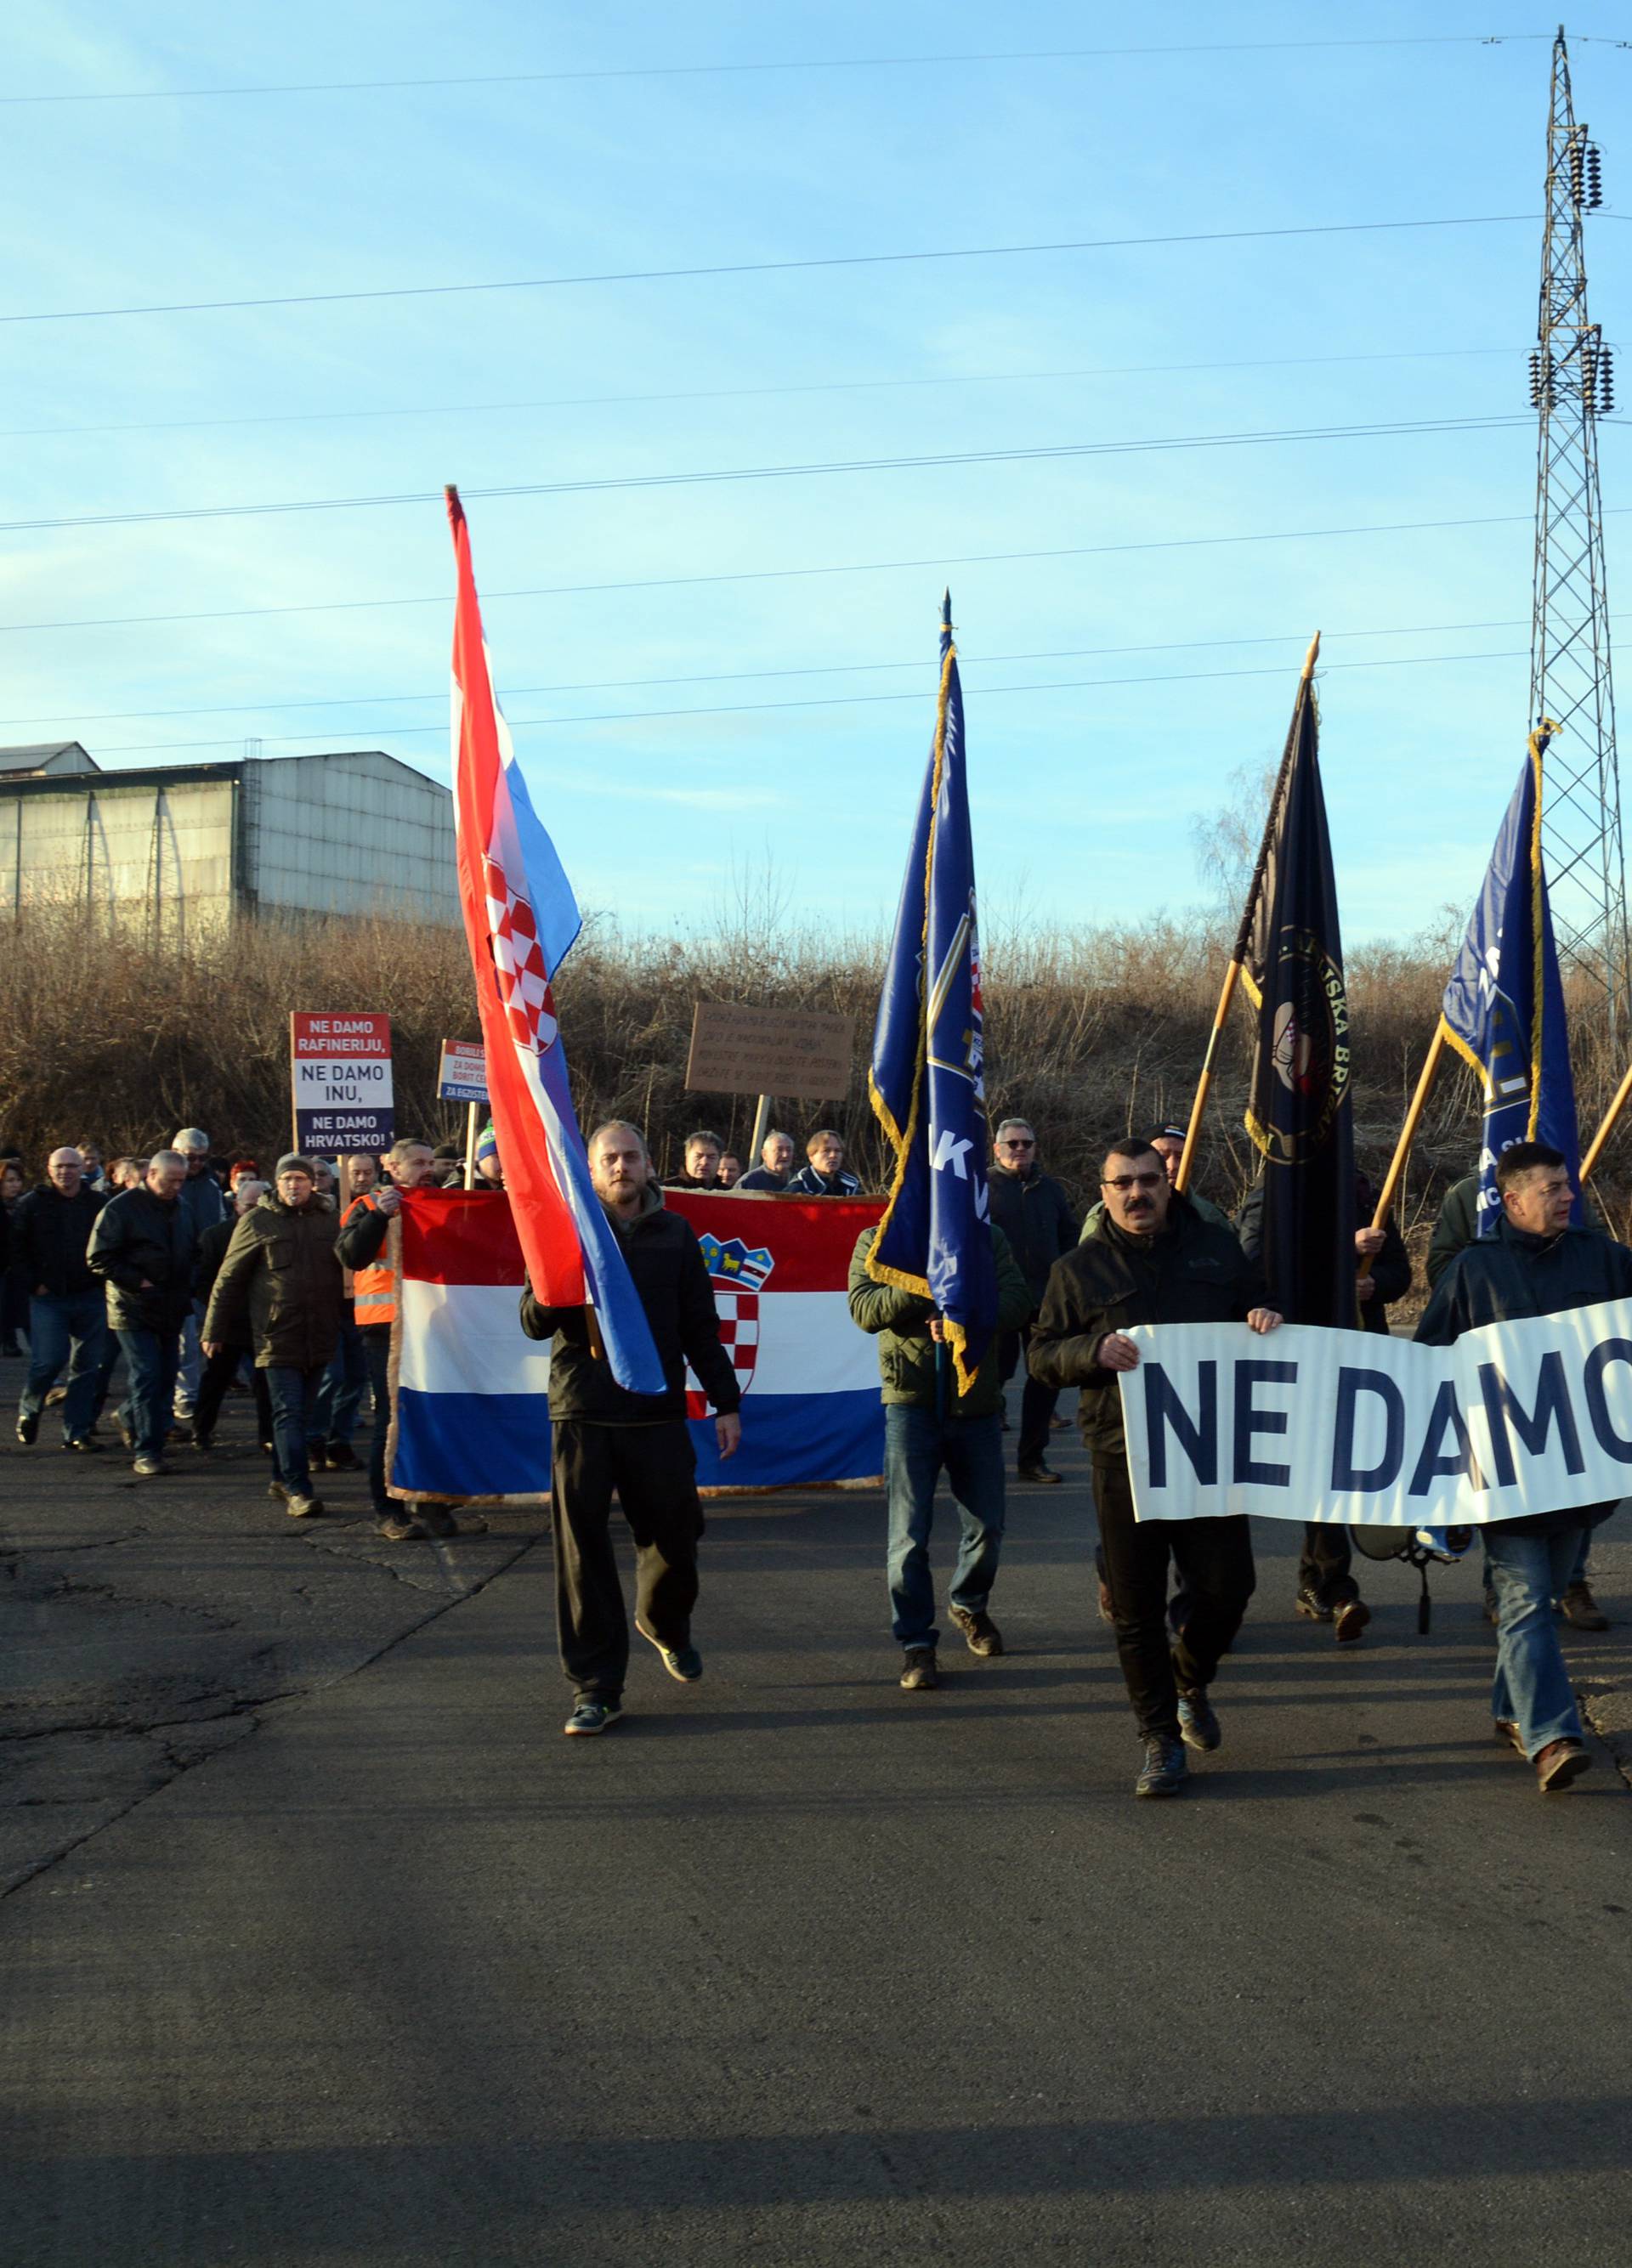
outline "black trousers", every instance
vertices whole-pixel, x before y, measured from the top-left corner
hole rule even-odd
[[[1059,1390],[1038,1383],[1025,1366],[1016,1455],[1017,1469],[1044,1462],[1050,1438],[1050,1422],[1055,1410]],[[1006,1385],[1018,1368],[1025,1366],[1031,1330],[1029,1325],[1017,1331],[1001,1334],[1000,1344],[1001,1374]]]
[[[195,1438],[208,1440],[215,1430],[226,1391],[247,1350],[242,1346],[220,1347],[216,1354],[206,1359],[194,1409],[193,1425]],[[257,1442],[272,1440],[272,1422],[269,1394],[264,1372],[257,1366],[252,1369],[252,1381],[258,1430]]]
[[[385,1480],[387,1447],[391,1415],[391,1403],[388,1381],[388,1363],[391,1328],[388,1323],[358,1327],[373,1398],[373,1426],[369,1443],[368,1483],[372,1506],[377,1521],[408,1512],[409,1507],[388,1496]]]
[[[580,1694],[615,1701],[622,1693],[629,1655],[629,1631],[609,1528],[611,1501],[615,1489],[637,1547],[637,1615],[665,1647],[680,1648],[689,1644],[690,1615],[698,1594],[697,1545],[705,1525],[695,1481],[695,1454],[686,1423],[678,1419],[650,1425],[607,1425],[565,1419],[553,1423],[552,1515],[558,1634],[563,1670]]]
[[[1110,1590],[1118,1653],[1141,1734],[1178,1734],[1178,1694],[1209,1685],[1240,1624],[1256,1583],[1249,1528],[1245,1516],[1137,1523],[1126,1463],[1094,1463],[1092,1474],[1105,1578]],[[1184,1598],[1183,1625],[1170,1638],[1167,1613],[1169,1555],[1176,1566]]]
[[[1322,1606],[1330,1608],[1359,1596],[1359,1587],[1351,1572],[1352,1550],[1347,1526],[1308,1522],[1304,1528],[1297,1578],[1299,1591],[1311,1591]]]

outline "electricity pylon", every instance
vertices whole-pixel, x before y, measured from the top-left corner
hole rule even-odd
[[[1568,55],[1562,26],[1553,50],[1538,348],[1531,359],[1531,394],[1540,423],[1530,711],[1534,725],[1553,725],[1544,758],[1543,846],[1560,953],[1603,990],[1613,1044],[1632,1029],[1627,912],[1597,440],[1597,417],[1614,409],[1611,352],[1588,313],[1583,217],[1603,202],[1599,152],[1574,117]]]

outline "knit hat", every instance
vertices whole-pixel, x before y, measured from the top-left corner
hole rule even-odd
[[[497,1158],[498,1154],[498,1146],[493,1124],[490,1120],[481,1130],[476,1143],[475,1157],[477,1165],[489,1157]]]
[[[287,1172],[302,1172],[315,1182],[316,1172],[314,1162],[300,1153],[290,1152],[280,1157],[276,1167],[276,1176],[280,1178]]]

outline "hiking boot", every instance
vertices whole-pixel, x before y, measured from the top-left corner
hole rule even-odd
[[[86,1435],[78,1437],[65,1437],[63,1445],[64,1451],[81,1454],[94,1454],[101,1451],[102,1444],[92,1437]]]
[[[1611,1619],[1598,1605],[1585,1580],[1568,1585],[1558,1603],[1562,1616],[1576,1629],[1591,1631],[1603,1631],[1611,1626]]]
[[[159,1476],[166,1472],[167,1469],[158,1456],[144,1454],[135,1458],[132,1469],[135,1475],[140,1477]]]
[[[343,1442],[331,1442],[326,1445],[324,1454],[328,1469],[331,1471],[349,1471],[361,1469],[359,1461],[350,1444]]]
[[[1135,1797],[1168,1797],[1181,1793],[1188,1775],[1183,1740],[1171,1734],[1148,1735],[1145,1741],[1145,1761],[1135,1784]]]
[[[1180,1734],[1184,1745],[1199,1753],[1211,1753],[1217,1750],[1222,1742],[1222,1729],[1205,1688],[1196,1688],[1186,1693],[1180,1692],[1178,1703]]]
[[[395,1543],[424,1538],[425,1532],[417,1521],[399,1511],[394,1511],[376,1520],[375,1533],[384,1540]]]
[[[40,1421],[38,1413],[19,1411],[16,1422],[16,1438],[21,1446],[32,1446],[36,1440]]]
[[[1571,1737],[1549,1742],[1534,1758],[1534,1767],[1540,1791],[1544,1794],[1564,1790],[1591,1767],[1591,1759],[1584,1745]]]
[[[1317,1592],[1311,1587],[1304,1586],[1298,1589],[1296,1600],[1296,1610],[1300,1616],[1321,1622],[1330,1622],[1333,1617],[1333,1609],[1321,1601]]]
[[[486,1533],[488,1523],[479,1516],[456,1519],[447,1508],[440,1505],[421,1502],[415,1507],[415,1517],[422,1532],[432,1538],[443,1539]]]
[[[298,1519],[307,1519],[323,1515],[325,1509],[321,1498],[308,1489],[289,1493],[286,1498],[286,1507],[290,1516]]]
[[[935,1648],[929,1645],[907,1647],[899,1683],[904,1690],[935,1690],[939,1684]]]
[[[621,1700],[609,1700],[594,1696],[580,1696],[563,1730],[567,1736],[585,1736],[599,1734],[618,1720],[623,1713]]]
[[[1516,1720],[1495,1719],[1494,1722],[1494,1728],[1496,1737],[1507,1744],[1523,1756],[1525,1752],[1520,1727]]]
[[[1042,1484],[1060,1484],[1064,1477],[1040,1461],[1017,1466],[1017,1476],[1023,1481]]]
[[[689,1643],[678,1648],[667,1647],[637,1616],[634,1627],[657,1651],[668,1673],[679,1682],[692,1683],[700,1679],[703,1674],[703,1661],[699,1652]]]
[[[977,1656],[988,1657],[1001,1655],[1005,1650],[1001,1632],[992,1617],[983,1610],[974,1612],[955,1606],[949,1609],[950,1618],[964,1635],[969,1650]]]
[[[1336,1602],[1332,1611],[1336,1642],[1340,1645],[1352,1644],[1359,1640],[1371,1620],[1370,1609],[1357,1596]]]

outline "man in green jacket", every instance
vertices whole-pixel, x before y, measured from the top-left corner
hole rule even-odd
[[[304,1157],[292,1152],[279,1159],[274,1189],[239,1219],[210,1294],[203,1330],[204,1353],[210,1359],[233,1336],[247,1314],[257,1367],[265,1373],[273,1419],[274,1476],[269,1491],[296,1518],[311,1518],[324,1511],[311,1482],[307,1434],[321,1382],[338,1342],[343,1285],[336,1245],[339,1222],[333,1198],[316,1194],[315,1166]]]
[[[877,1231],[868,1227],[859,1237],[850,1267],[847,1299],[859,1328],[877,1336],[885,1418],[885,1467],[889,1523],[888,1563],[893,1636],[905,1650],[901,1687],[913,1691],[938,1685],[934,1585],[927,1556],[936,1484],[944,1469],[962,1524],[960,1550],[949,1596],[950,1616],[975,1655],[1002,1653],[1002,1637],[986,1608],[998,1566],[1005,1521],[1005,1482],[1001,1440],[1002,1386],[999,1335],[1020,1329],[1032,1311],[1030,1289],[1001,1230],[993,1229],[998,1299],[994,1331],[970,1391],[960,1397],[939,1314],[927,1298],[872,1279],[865,1264]]]

